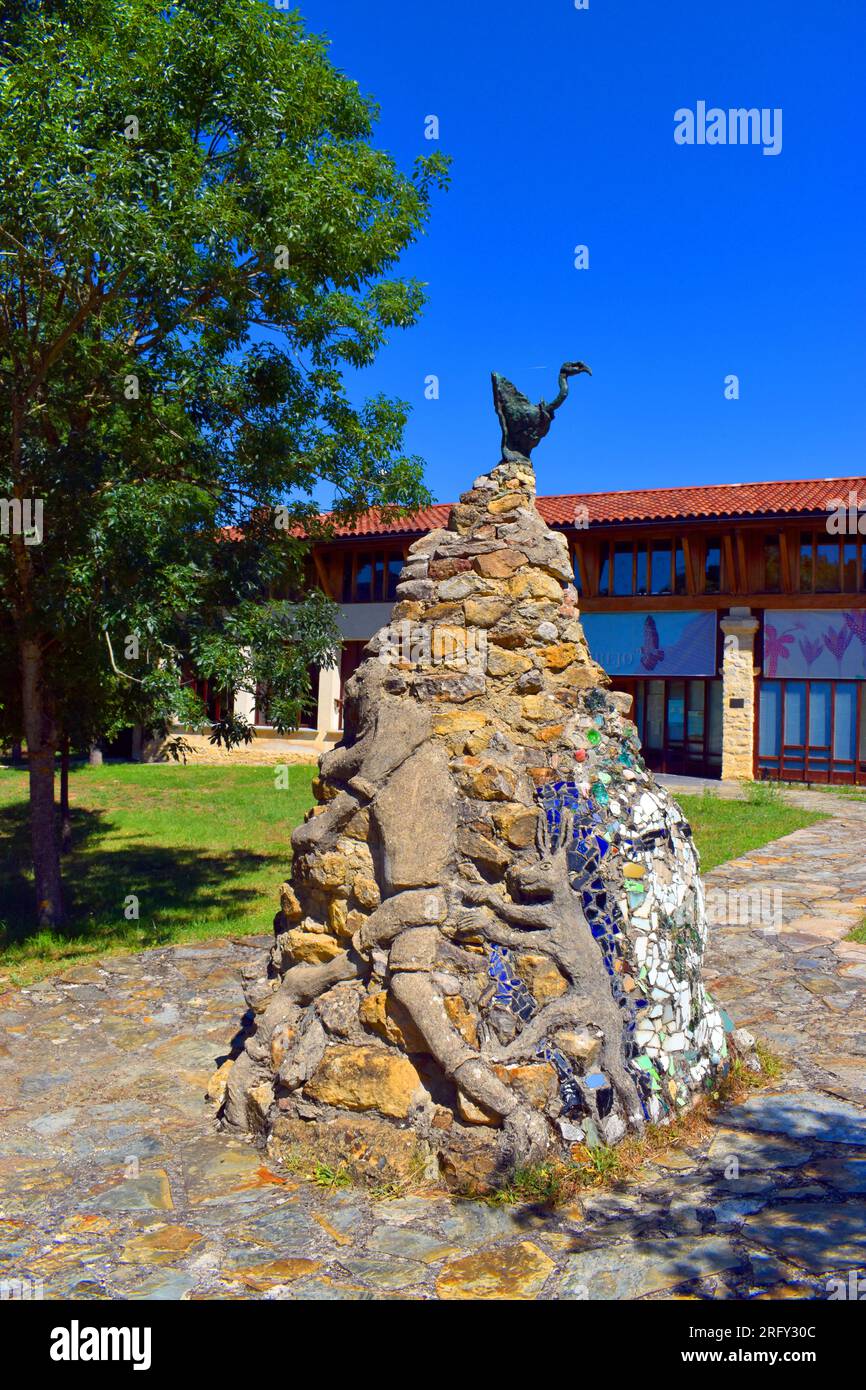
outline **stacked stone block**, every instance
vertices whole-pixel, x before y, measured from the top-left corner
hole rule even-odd
[[[549,529],[537,512],[531,464],[502,462],[461,497],[448,523],[411,546],[390,624],[375,635],[346,691],[344,742],[321,759],[314,810],[293,836],[292,881],[284,885],[267,972],[246,982],[255,1025],[231,1073],[225,1122],[264,1133],[275,1148],[299,1148],[381,1178],[424,1172],[459,1188],[488,1189],[518,1167],[586,1145],[608,1144],[683,1109],[708,1087],[726,1059],[725,1023],[700,982],[706,927],[696,852],[684,817],[643,765],[627,697],[611,692],[583,637],[565,538]]]

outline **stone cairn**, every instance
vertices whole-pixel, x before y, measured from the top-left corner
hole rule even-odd
[[[247,979],[246,996],[256,1024],[231,1072],[223,1113],[226,1126],[264,1133],[276,1152],[299,1151],[385,1182],[421,1173],[461,1190],[489,1191],[515,1170],[583,1145],[608,1144],[687,1108],[725,1066],[727,1021],[713,1005],[699,977],[707,926],[696,849],[681,812],[644,766],[626,695],[611,692],[582,635],[566,540],[549,529],[536,509],[533,466],[520,458],[503,461],[462,496],[447,524],[412,544],[390,623],[376,634],[346,689],[344,742],[323,756],[314,789],[318,804],[294,834],[292,879],[283,886],[266,976]]]

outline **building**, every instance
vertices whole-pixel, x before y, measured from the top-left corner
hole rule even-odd
[[[592,653],[610,674],[614,688],[633,695],[633,711],[648,764],[657,771],[713,777],[778,778],[788,781],[866,783],[866,478],[854,478],[667,488],[540,497],[537,506],[548,523],[568,536],[585,631]],[[323,588],[339,605],[344,646],[340,667],[315,673],[310,725],[293,736],[295,746],[326,747],[341,737],[341,692],[371,635],[387,622],[408,545],[431,528],[447,525],[450,504],[441,504],[387,525],[371,513],[314,550],[315,571]],[[245,696],[244,709],[267,736],[266,707],[251,710]]]

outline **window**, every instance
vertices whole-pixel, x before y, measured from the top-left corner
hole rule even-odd
[[[342,601],[362,603],[393,601],[396,597],[396,586],[405,561],[402,551],[386,551],[350,550],[345,553],[343,564]]]
[[[771,534],[764,537],[764,573],[765,579],[764,588],[765,592],[776,593],[780,592],[781,584],[781,554],[780,539],[778,534]]]
[[[639,595],[645,595],[648,591],[648,548],[646,542],[637,542],[636,550],[635,593]]]
[[[689,590],[684,544],[682,540],[661,539],[652,541],[631,541],[603,542],[600,547],[600,561],[598,597],[688,594]]]
[[[365,603],[373,601],[373,565],[370,559],[363,559],[359,557],[359,561],[356,566],[355,577],[355,584],[353,597],[356,602]]]
[[[801,592],[810,593],[856,592],[860,589],[866,588],[866,547],[858,540],[841,541],[829,538],[825,531],[800,533],[799,587]]]
[[[672,593],[672,543],[668,541],[653,542],[652,548],[651,571],[651,593],[655,595],[663,595]]]
[[[634,548],[631,542],[617,542],[614,546],[613,581],[613,595],[631,595],[634,590]]]
[[[685,594],[687,591],[687,584],[684,547],[681,541],[677,541],[674,553],[674,590],[676,594]]]
[[[842,582],[844,591],[849,592],[857,590],[858,558],[857,554],[858,548],[857,542],[846,542],[843,547],[843,569]]]
[[[385,599],[393,602],[396,598],[396,590],[398,581],[405,562],[403,554],[391,554],[387,560],[387,570]]]
[[[572,552],[572,566],[574,583],[578,596],[582,596],[583,592],[582,576],[580,558],[577,548],[574,548]]]
[[[841,591],[840,560],[840,543],[836,541],[825,541],[816,542],[815,553],[815,591],[821,593]]]
[[[800,548],[800,563],[799,567],[800,581],[800,591],[812,592],[814,584],[814,569],[813,538],[812,533],[801,533]]]
[[[720,539],[712,538],[707,541],[704,571],[704,591],[709,594],[719,594],[721,590],[722,558],[721,545]]]
[[[206,679],[193,676],[188,681],[195,693],[204,705],[208,719],[213,722],[218,722],[231,711],[233,702],[230,692],[215,686]]]
[[[255,701],[254,722],[257,727],[267,727],[270,723],[270,694],[267,684],[259,683],[256,687]]]
[[[308,666],[307,671],[309,693],[302,703],[298,727],[305,729],[316,729],[318,720],[318,702],[320,671],[317,666]],[[272,727],[271,692],[268,683],[259,683],[256,688],[254,722],[257,727]]]
[[[608,544],[603,543],[601,547],[601,554],[598,593],[600,597],[607,597],[609,594],[609,575],[610,571],[609,556],[610,548]]]

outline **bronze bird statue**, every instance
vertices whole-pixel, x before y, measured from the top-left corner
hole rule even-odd
[[[492,373],[494,404],[502,429],[502,461],[529,460],[531,452],[548,433],[554,414],[568,397],[568,379],[581,373],[592,374],[590,368],[584,363],[579,361],[562,364],[558,377],[559,391],[553,402],[541,401],[535,406],[509,381],[498,373]]]

